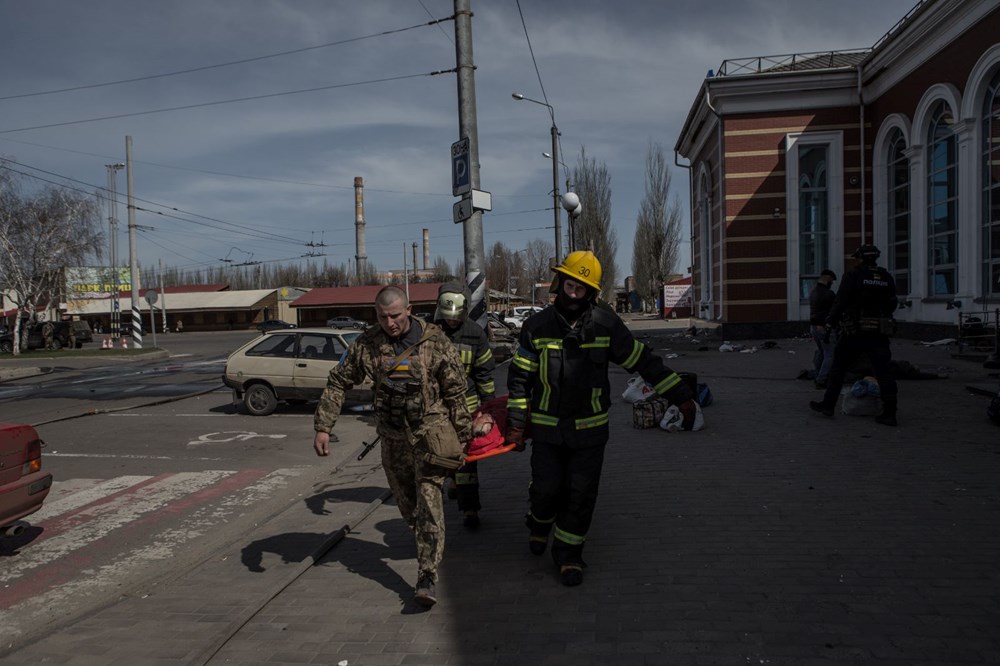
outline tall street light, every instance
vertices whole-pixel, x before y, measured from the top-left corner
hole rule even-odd
[[[561,260],[561,228],[559,180],[558,138],[559,134],[554,117],[554,109],[551,105],[544,102],[529,98],[519,93],[512,93],[513,99],[520,101],[528,101],[548,108],[551,120],[552,161],[553,169],[553,199],[555,242],[555,263],[559,264]]]
[[[118,234],[116,173],[127,166],[123,163],[106,164],[108,172],[108,208],[110,232],[110,261],[112,269],[111,276],[112,305],[110,317],[111,338],[116,341],[121,336],[120,327],[120,305],[119,294],[120,290],[117,240]]]

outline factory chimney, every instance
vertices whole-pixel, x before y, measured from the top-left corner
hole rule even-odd
[[[354,181],[355,197],[356,257],[355,265],[356,279],[361,280],[367,271],[367,260],[365,240],[365,227],[363,197],[363,177],[355,177]]]

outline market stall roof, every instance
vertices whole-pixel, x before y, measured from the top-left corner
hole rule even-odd
[[[262,289],[260,290],[240,290],[234,291],[167,293],[165,297],[167,311],[201,311],[242,310],[251,309],[262,301],[275,293],[276,289]],[[68,301],[67,306],[67,314],[83,316],[109,313],[111,306],[111,298]],[[120,299],[120,308],[122,312],[131,310],[131,299],[127,296]],[[149,306],[143,297],[139,301],[140,311],[148,311]],[[163,301],[157,301],[158,309]]]

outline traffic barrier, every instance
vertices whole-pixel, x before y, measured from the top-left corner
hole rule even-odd
[[[109,349],[110,347],[109,340],[107,336],[104,336],[102,342],[102,349]]]
[[[122,336],[121,339],[122,348],[123,350],[127,350],[128,349],[127,338],[124,336]]]

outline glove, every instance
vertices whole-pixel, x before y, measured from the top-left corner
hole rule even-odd
[[[678,407],[683,417],[683,421],[682,430],[691,430],[694,424],[697,413],[697,406],[693,399],[690,399],[685,402],[680,404]]]
[[[515,445],[514,450],[518,452],[524,451],[526,447],[526,443],[524,437],[524,431],[522,427],[508,426],[506,433],[506,443]]]

